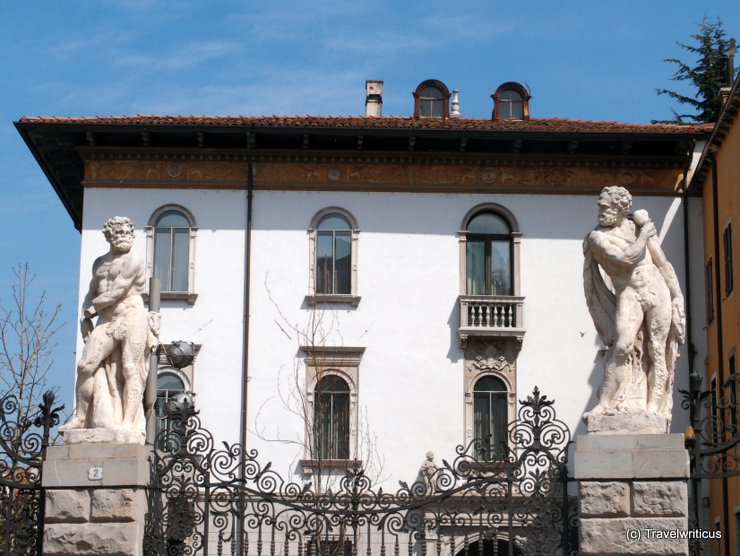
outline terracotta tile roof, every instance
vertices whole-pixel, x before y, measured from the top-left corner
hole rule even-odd
[[[540,119],[531,119],[527,121],[498,120],[475,118],[423,119],[406,116],[382,116],[378,117],[356,116],[312,116],[308,115],[286,116],[213,116],[181,115],[175,116],[148,115],[130,115],[126,116],[62,117],[24,117],[18,122],[22,124],[43,124],[161,126],[208,126],[221,127],[240,126],[274,128],[372,129],[415,130],[498,131],[588,133],[644,133],[677,134],[710,132],[712,124],[690,125],[662,124],[635,124],[606,121],[593,121],[558,118]]]

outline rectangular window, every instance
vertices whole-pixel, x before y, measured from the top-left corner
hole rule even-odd
[[[173,228],[172,233],[172,249],[171,272],[171,291],[184,292],[188,292],[188,275],[190,230],[186,228]]]
[[[352,262],[351,258],[352,240],[351,232],[330,230],[317,232],[316,255],[317,272],[316,277],[316,293],[323,294],[351,294]]]
[[[506,393],[495,392],[474,392],[474,436],[481,441],[481,448],[485,451],[475,456],[480,460],[494,461],[504,459],[506,452],[508,410]]]
[[[724,245],[724,260],[725,294],[729,295],[733,290],[734,285],[733,280],[732,241],[732,233],[731,224],[728,224],[724,231],[723,243]]]
[[[170,263],[171,259],[171,229],[155,229],[154,234],[154,275],[159,278],[162,291],[171,291],[171,267]]]
[[[318,381],[314,395],[315,403],[314,423],[315,457],[322,460],[349,459],[350,413],[349,409],[350,401],[350,392],[347,383],[341,378],[334,375],[328,375]]]
[[[734,349],[729,358],[728,365],[729,375],[728,384],[730,404],[728,409],[730,413],[730,417],[731,429],[729,433],[730,438],[734,437],[737,431],[737,393],[736,370],[736,355]]]
[[[712,550],[712,554],[715,554],[717,556],[722,556],[722,550],[723,542],[721,539],[722,531],[720,519],[719,517],[715,517],[715,521],[714,525],[715,533],[713,540],[711,542]]]
[[[341,294],[351,294],[351,232],[335,232],[335,274],[334,293]]]
[[[482,295],[486,294],[485,259],[485,243],[481,241],[468,241],[466,246],[467,252],[466,256],[467,264],[467,295]]]
[[[511,249],[509,241],[499,241],[495,240],[491,242],[491,260],[490,265],[491,269],[490,288],[491,294],[496,295],[511,295],[512,291],[511,286]]]
[[[713,445],[719,443],[719,421],[718,406],[717,381],[715,377],[713,377],[710,382],[710,400],[711,404],[710,413],[711,424],[710,422],[712,441]]]
[[[706,318],[707,324],[711,324],[714,320],[714,303],[713,280],[713,262],[711,256],[706,264],[705,273],[705,288],[706,298],[705,302],[706,308]]]
[[[322,294],[333,293],[333,234],[329,233],[319,233],[317,236],[316,259],[317,272],[316,277],[316,292]]]
[[[467,295],[512,295],[512,284],[511,245],[508,240],[495,240],[468,240],[466,247],[467,281]]]

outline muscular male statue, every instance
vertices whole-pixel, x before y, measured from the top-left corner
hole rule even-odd
[[[670,423],[675,362],[678,355],[678,346],[683,343],[685,326],[684,301],[675,271],[666,258],[656,236],[656,230],[646,211],[640,210],[628,217],[633,197],[623,187],[611,186],[603,189],[598,202],[598,225],[584,240],[584,288],[589,309],[600,337],[607,347],[604,378],[598,405],[583,417],[617,413],[640,413],[661,415]],[[599,265],[611,282],[611,289],[603,280]]]
[[[129,218],[115,216],[105,223],[103,231],[111,251],[95,260],[92,270],[93,276],[82,309],[81,331],[85,344],[82,356],[77,365],[76,404],[74,417],[61,429],[65,431],[92,428],[112,429],[142,433],[145,427],[142,405],[142,395],[148,369],[147,355],[155,344],[159,321],[146,311],[141,295],[145,290],[145,266],[132,250],[133,238],[133,224]],[[92,319],[97,316],[97,326],[93,326]]]

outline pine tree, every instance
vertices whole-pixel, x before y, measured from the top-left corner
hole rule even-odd
[[[693,114],[680,114],[673,109],[674,118],[671,123],[700,123],[716,121],[722,106],[720,88],[728,85],[728,57],[734,46],[734,39],[727,39],[723,25],[719,19],[712,21],[705,17],[699,25],[699,32],[690,36],[696,41],[692,44],[676,43],[682,48],[697,57],[693,66],[674,57],[663,60],[676,65],[677,69],[672,77],[673,81],[689,81],[697,91],[693,97],[666,89],[657,89],[658,94],[664,94],[675,100],[680,104],[689,106],[697,111]]]

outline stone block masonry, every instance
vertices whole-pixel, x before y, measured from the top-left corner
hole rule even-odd
[[[657,555],[688,556],[688,506],[687,479],[689,475],[688,455],[683,445],[683,436],[679,434],[594,434],[577,437],[575,456],[575,476],[579,481],[580,554],[585,556],[638,555],[644,556]]]
[[[149,449],[139,445],[76,444],[49,448],[43,472],[43,485],[46,489],[46,509],[43,552],[46,556],[85,555],[141,556],[142,552],[144,521],[147,509],[146,487],[149,469]]]

